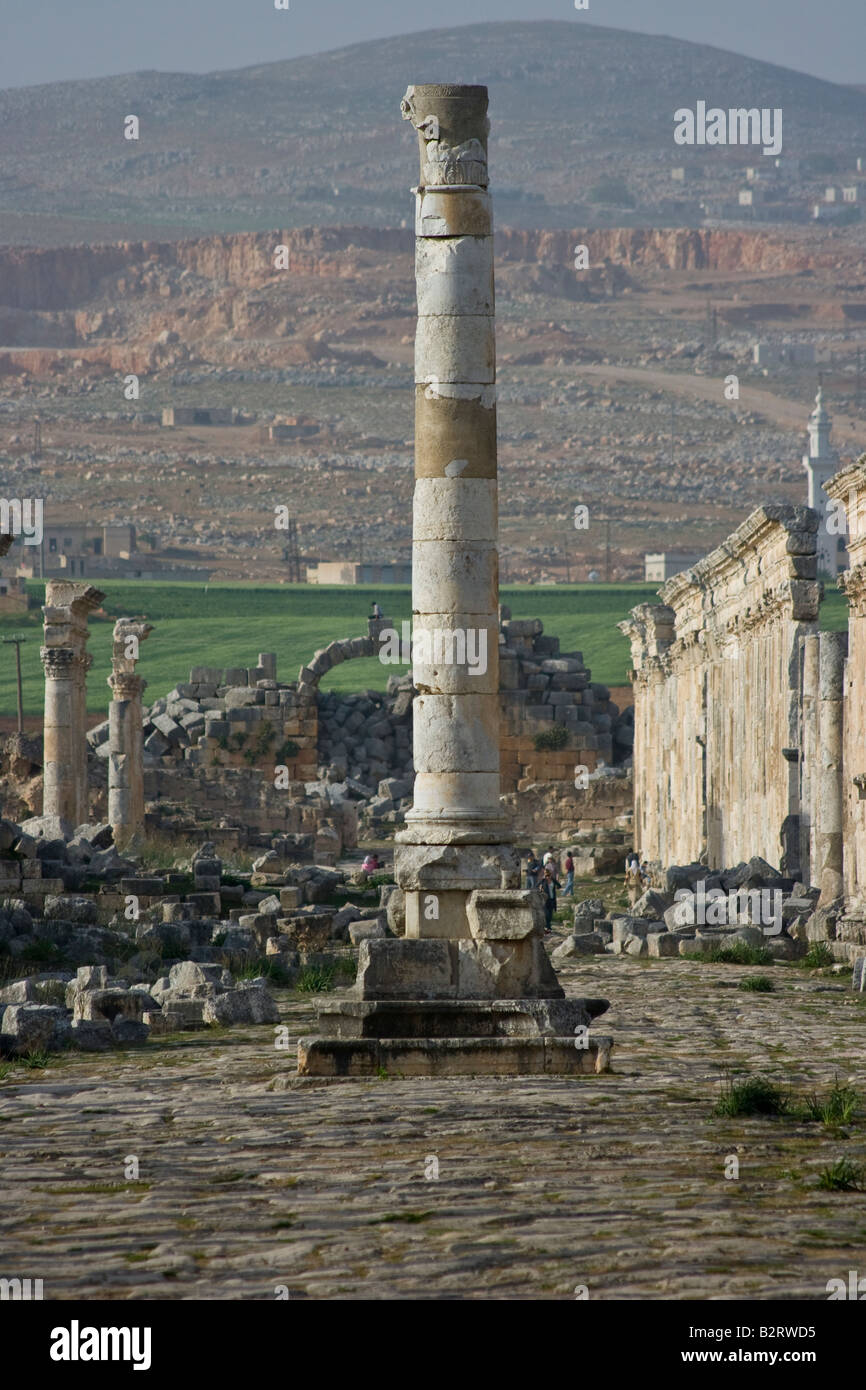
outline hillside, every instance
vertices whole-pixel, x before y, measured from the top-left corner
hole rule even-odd
[[[150,72],[0,91],[0,241],[58,245],[77,241],[330,224],[397,225],[410,214],[411,139],[399,120],[399,100],[408,82],[443,80],[487,83],[491,91],[491,159],[499,222],[519,226],[579,226],[591,184],[615,168],[636,197],[638,213],[652,209],[656,225],[665,221],[666,165],[683,163],[683,151],[673,143],[673,110],[703,98],[709,105],[783,108],[785,152],[848,155],[861,150],[866,121],[866,93],[706,46],[590,25],[578,17],[570,21],[482,24],[416,33],[295,59],[207,75]],[[753,151],[715,149],[713,167],[748,162]],[[125,141],[122,126],[128,113],[140,117],[140,139]],[[630,216],[620,208],[613,224]]]

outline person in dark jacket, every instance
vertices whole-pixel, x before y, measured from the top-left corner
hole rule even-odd
[[[528,890],[533,890],[537,888],[542,865],[538,859],[534,849],[530,849],[526,862],[526,881],[525,885]]]

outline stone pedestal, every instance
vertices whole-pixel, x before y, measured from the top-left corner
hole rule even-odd
[[[419,134],[421,185],[416,191],[416,272],[418,315],[415,355],[416,411],[412,573],[415,800],[395,849],[395,877],[405,896],[406,932],[404,939],[363,941],[352,1001],[329,1008],[320,1015],[321,1036],[299,1043],[299,1071],[307,1076],[373,1075],[383,1067],[403,1075],[574,1073],[607,1069],[611,1041],[588,1038],[589,1022],[608,1007],[606,1000],[566,1000],[543,946],[544,910],[538,894],[520,891],[520,870],[510,823],[500,807],[498,537],[492,217],[487,182],[487,89],[481,86],[410,86],[401,110]]]
[[[113,697],[109,707],[108,818],[113,830],[115,843],[119,849],[127,849],[141,839],[144,827],[142,696],[147,682],[135,673],[141,643],[153,629],[145,618],[121,618],[115,625],[113,637],[112,674],[108,678]]]
[[[58,815],[73,828],[88,819],[86,719],[86,674],[93,660],[85,650],[88,638],[87,615],[101,606],[105,594],[86,583],[49,581],[46,588],[46,602],[44,606],[44,645],[40,650],[45,676],[43,815]]]

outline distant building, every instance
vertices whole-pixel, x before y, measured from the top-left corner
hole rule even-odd
[[[844,203],[853,204],[859,202],[859,185],[851,185],[842,187],[842,199]]]
[[[857,221],[860,217],[859,207],[856,203],[832,202],[826,202],[813,204],[813,220],[844,223]]]
[[[650,582],[663,582],[677,574],[692,567],[703,557],[704,551],[666,551],[668,552],[645,553],[644,561],[645,565],[645,581]]]
[[[15,574],[22,579],[55,578],[83,579],[126,578],[172,581],[208,580],[211,572],[202,568],[168,563],[154,556],[137,552],[135,527],[130,524],[110,524],[102,526],[76,522],[61,524],[44,524],[42,546],[18,544],[15,553]]]
[[[750,166],[746,168],[745,175],[748,182],[761,182],[774,181],[778,178],[780,171],[778,166],[780,161],[776,159],[775,163],[768,163],[756,166]]]
[[[837,513],[830,511],[831,505],[823,486],[839,467],[838,456],[830,443],[831,419],[823,404],[823,392],[819,388],[814,409],[809,418],[808,428],[809,444],[808,453],[803,456],[803,464],[808,477],[807,504],[819,514],[820,520],[818,535],[818,567],[820,572],[835,578],[847,561],[842,528],[835,519],[833,523],[834,530],[828,530],[828,520]]]
[[[0,613],[26,612],[30,606],[34,606],[35,601],[26,589],[26,585],[20,578],[0,576]]]
[[[675,167],[671,169],[671,180],[681,183],[698,180],[703,177],[703,166],[693,165]]]
[[[241,413],[233,407],[194,408],[190,407],[165,407],[162,411],[162,427],[175,427],[183,425],[215,426],[237,424]]]
[[[260,425],[259,432],[260,442],[264,443],[284,441],[311,436],[320,432],[320,423],[312,417],[306,416],[286,416],[268,425]]]
[[[820,347],[813,343],[788,343],[776,344],[760,341],[753,344],[752,352],[754,365],[764,367],[786,363],[793,365],[812,365],[830,360],[830,348]]]
[[[76,522],[59,524],[44,524],[42,546],[21,545],[18,551],[17,575],[24,578],[47,577],[91,577],[97,574],[124,573],[123,562],[128,561],[135,551],[135,528],[131,525],[98,525]]]
[[[412,569],[411,562],[393,562],[377,563],[338,561],[321,561],[314,566],[308,566],[306,570],[306,579],[308,583],[340,585],[370,585],[389,584],[410,585],[412,581]]]

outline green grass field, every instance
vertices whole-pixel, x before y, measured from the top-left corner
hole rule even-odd
[[[347,587],[223,585],[104,581],[105,607],[112,621],[91,620],[89,649],[94,658],[88,681],[88,708],[92,713],[107,712],[113,618],[145,614],[156,629],[144,645],[138,670],[149,681],[145,699],[151,702],[188,677],[191,665],[253,666],[260,651],[275,651],[279,679],[291,681],[316,649],[335,639],[365,634],[367,613],[374,598],[397,624],[411,617],[409,587],[351,588]],[[636,583],[559,586],[503,586],[501,597],[515,618],[541,618],[547,634],[559,636],[563,650],[581,650],[594,679],[610,685],[625,685],[630,658],[628,644],[615,625],[638,603],[654,601],[657,585]],[[41,612],[38,606],[25,615],[0,615],[0,638],[21,632],[27,639],[21,648],[25,714],[41,714],[44,686],[39,658],[42,630]],[[325,677],[322,688],[348,691],[366,688],[383,689],[388,675],[404,670],[372,659],[348,662]],[[0,648],[0,714],[13,715],[16,707],[14,646]],[[830,584],[822,610],[822,626],[829,630],[845,628],[848,610],[843,596]],[[44,599],[44,584],[35,581],[28,586],[40,606]]]

